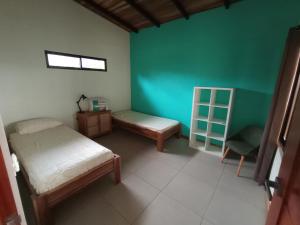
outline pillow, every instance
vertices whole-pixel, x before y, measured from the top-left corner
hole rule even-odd
[[[35,118],[37,119],[32,119],[20,122],[17,123],[15,127],[16,132],[17,132],[20,134],[28,134],[37,132],[42,131],[47,129],[56,127],[63,124],[62,122],[49,118]]]

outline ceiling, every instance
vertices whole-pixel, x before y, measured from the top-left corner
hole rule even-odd
[[[191,15],[203,11],[219,7],[224,7],[228,9],[232,3],[236,2],[238,0],[74,0],[83,6],[130,32],[137,32],[141,29],[153,26],[159,27],[166,22],[183,17],[188,20]]]

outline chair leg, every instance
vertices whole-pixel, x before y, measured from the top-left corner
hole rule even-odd
[[[240,171],[244,161],[245,158],[246,157],[242,155],[241,157],[237,171],[237,176],[240,176]]]
[[[230,150],[229,147],[227,147],[223,156],[221,160],[222,164],[224,160],[228,154]]]

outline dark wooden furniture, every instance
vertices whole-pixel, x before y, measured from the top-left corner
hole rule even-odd
[[[278,176],[275,181],[275,192],[273,196],[267,220],[266,225],[300,225],[300,135],[300,60],[300,26],[291,29],[288,38],[284,58],[273,101],[272,112],[269,119],[269,123],[266,131],[264,147],[265,151],[273,153],[279,146],[283,153],[283,156]],[[264,172],[260,176],[265,179]],[[261,166],[266,166],[269,164],[264,164]],[[268,180],[266,184],[271,183]]]
[[[271,108],[267,122],[265,126],[264,134],[262,140],[257,161],[257,165],[255,173],[255,178],[258,183],[262,185],[264,184],[266,179],[268,176],[270,166],[272,165],[273,157],[276,151],[280,138],[280,134],[282,127],[284,124],[284,118],[288,111],[290,107],[291,100],[290,98],[296,78],[299,74],[299,59],[300,37],[300,26],[290,29],[288,37],[286,43],[285,51],[283,55],[282,63],[276,86],[274,91]]]
[[[95,112],[89,112],[77,113],[77,117],[79,132],[84,135],[90,138],[95,138],[100,136],[111,132],[112,130],[112,118],[110,109],[105,111]]]
[[[116,185],[121,181],[120,168],[120,156],[114,154],[114,157],[91,170],[69,181],[50,191],[41,194],[37,194],[35,190],[30,183],[28,175],[24,169],[21,164],[21,170],[24,177],[31,193],[31,196],[36,217],[37,223],[39,225],[49,225],[53,224],[53,219],[51,216],[51,208],[52,208],[59,203],[78,192],[93,182],[97,180],[107,174],[114,172],[115,180]]]
[[[219,7],[224,7],[227,9],[234,3],[240,0],[202,0],[194,1],[172,0],[159,0],[161,1],[142,0],[138,1],[134,0],[115,0],[111,1],[105,0],[73,0],[83,6],[124,29],[130,32],[137,32],[141,29],[152,26],[160,27],[162,24],[175,19],[183,17],[188,20],[190,15],[200,12]]]
[[[165,141],[172,136],[175,135],[179,138],[181,135],[181,125],[179,124],[168,129],[162,132],[154,131],[145,127],[125,122],[115,118],[113,118],[113,124],[118,127],[122,128],[134,133],[138,134],[156,141],[157,150],[159,151],[163,151]]]

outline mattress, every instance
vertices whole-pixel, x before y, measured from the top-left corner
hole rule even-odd
[[[175,120],[159,117],[141,113],[133,111],[127,110],[128,111],[123,111],[117,112],[113,114],[113,118],[118,119],[118,120],[142,127],[158,132],[162,132],[179,124],[179,122]]]
[[[22,134],[14,133],[10,135],[10,140],[11,146],[28,175],[31,184],[38,194],[44,193],[52,190],[70,180],[88,171],[113,158],[113,153],[108,149],[89,139],[70,128],[63,125],[57,127],[30,134]]]

